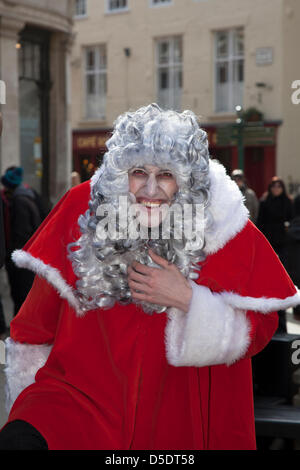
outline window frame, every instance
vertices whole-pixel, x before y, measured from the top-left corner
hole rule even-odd
[[[105,7],[105,13],[108,14],[116,14],[129,11],[129,0],[126,0],[126,7],[120,7],[111,9],[110,6],[110,4],[111,0],[106,0]]]
[[[213,46],[214,55],[213,59],[214,81],[213,106],[214,112],[216,114],[235,114],[233,84],[236,82],[233,80],[234,74],[234,64],[236,61],[243,60],[243,86],[245,82],[245,30],[244,26],[234,27],[235,28],[215,30],[213,33],[214,48]],[[226,110],[219,110],[217,104],[217,95],[218,79],[217,64],[223,62],[228,64],[228,84],[230,84],[229,88],[228,99],[228,106]],[[218,43],[217,38],[220,33],[227,33],[228,43],[228,52],[226,57],[218,58],[217,51]],[[234,54],[234,34],[239,31],[243,31],[243,54]],[[244,94],[244,88],[243,91],[243,95],[241,101],[239,105],[243,106]]]
[[[169,100],[168,109],[173,109],[177,111],[181,110],[182,105],[181,101],[183,92],[183,59],[184,61],[183,52],[183,34],[177,34],[172,36],[162,37],[155,38],[155,75],[156,79],[155,82],[156,100],[160,106],[159,94],[160,90],[159,85],[159,69],[168,67],[167,68],[170,74],[173,84],[176,70],[180,67],[182,83],[181,89],[180,104],[180,109],[175,108],[175,90],[174,86],[169,89]],[[159,44],[168,41],[169,45],[171,44],[171,62],[169,59],[168,64],[159,64]],[[175,40],[180,38],[181,42],[181,50],[182,48],[181,62],[177,62],[174,60]],[[171,100],[170,98],[171,94],[173,95]]]
[[[107,102],[107,46],[104,42],[99,44],[87,45],[83,46],[83,58],[84,68],[83,72],[84,78],[84,120],[89,121],[104,121],[106,118],[107,108],[106,110]],[[95,116],[88,113],[88,82],[87,77],[92,75],[95,76],[95,87],[97,91],[99,83],[98,78],[100,75],[105,76],[105,90],[103,111],[102,114]],[[93,49],[95,53],[95,68],[92,70],[88,70],[88,52]],[[100,52],[102,48],[105,53],[105,67],[101,67],[100,62]],[[98,96],[96,92],[95,96]]]
[[[173,4],[173,0],[167,0],[166,2],[161,0],[159,0],[159,3],[154,3],[154,0],[149,0],[149,6],[152,8],[156,8],[165,7],[169,6]]]
[[[86,18],[88,16],[87,11],[88,10],[87,5],[87,0],[79,0],[79,1],[84,3],[84,7],[85,13],[80,13],[82,14],[78,13],[77,15],[76,10],[76,0],[75,1],[75,5],[73,18],[75,19],[79,19]]]

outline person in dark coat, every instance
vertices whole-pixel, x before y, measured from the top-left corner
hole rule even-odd
[[[22,248],[40,225],[41,221],[41,217],[39,208],[36,202],[35,192],[31,188],[26,187],[22,184],[23,176],[23,169],[20,167],[9,167],[1,179],[2,184],[5,188],[2,194],[2,199],[4,203],[4,218],[6,245],[6,253],[5,266],[7,271],[11,294],[12,299],[14,303],[14,316],[18,312],[28,293],[31,288],[34,279],[34,275],[30,270],[17,268],[11,259],[11,255],[14,250]]]
[[[2,268],[4,264],[5,260],[5,242],[4,227],[3,208],[3,204],[1,200],[0,201],[0,268]],[[3,307],[1,296],[0,297],[0,339],[6,333],[7,329],[5,317]],[[2,134],[2,116],[0,112],[0,138]]]
[[[268,240],[279,257],[285,268],[287,264],[287,229],[293,216],[293,205],[292,200],[287,193],[283,180],[276,176],[272,178],[267,191],[263,196],[260,201],[259,211],[256,225]],[[277,331],[278,333],[287,332],[286,323],[286,315],[285,311],[279,311],[279,326]]]
[[[286,263],[287,228],[293,216],[293,206],[292,199],[287,194],[283,180],[277,177],[273,177],[269,185],[267,193],[262,198],[260,202],[259,212],[257,222],[257,226],[266,237],[284,264]]]
[[[300,194],[294,200],[294,216],[287,231],[287,270],[293,281],[298,288],[300,287]],[[295,316],[300,320],[300,308],[295,306],[293,310]]]

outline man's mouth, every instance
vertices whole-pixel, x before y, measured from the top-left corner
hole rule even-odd
[[[151,209],[153,208],[157,208],[161,206],[163,204],[167,202],[164,200],[152,200],[140,198],[137,198],[137,203],[141,204],[141,205]]]

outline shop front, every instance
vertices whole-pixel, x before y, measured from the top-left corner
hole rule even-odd
[[[276,173],[276,147],[278,127],[281,122],[263,122],[261,123],[247,123],[242,127],[238,127],[235,123],[218,125],[203,125],[208,134],[211,157],[220,161],[225,167],[228,173],[237,168],[243,168],[249,186],[255,191],[259,198],[266,190],[271,179]]]
[[[73,170],[79,173],[82,182],[88,180],[93,175],[94,171],[98,168],[102,161],[104,153],[107,151],[105,144],[111,135],[111,129],[107,129],[103,130],[73,130]]]

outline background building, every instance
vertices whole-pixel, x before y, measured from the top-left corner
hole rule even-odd
[[[1,111],[3,115],[3,135],[0,141],[0,152],[1,174],[10,165],[23,165],[25,172],[25,181],[43,195],[48,201],[55,202],[70,185],[71,161],[71,134],[68,86],[68,59],[70,46],[73,6],[73,0],[18,0],[14,1],[0,0],[0,78],[6,89],[5,104],[2,99]]]
[[[300,65],[297,52],[300,36],[300,2],[295,0],[176,0],[78,0],[74,2],[75,14],[75,38],[72,53],[72,116],[74,165],[84,178],[90,175],[105,149],[104,145],[114,120],[120,113],[156,101],[165,108],[192,109],[199,117],[203,127],[208,131],[212,155],[220,159],[229,170],[243,164],[250,184],[261,195],[271,177],[278,172],[295,192],[300,182],[300,169],[297,128],[300,116],[300,107],[291,102],[292,82],[300,78]],[[236,106],[241,106],[242,110],[237,117]],[[241,125],[235,121],[241,117]]]

